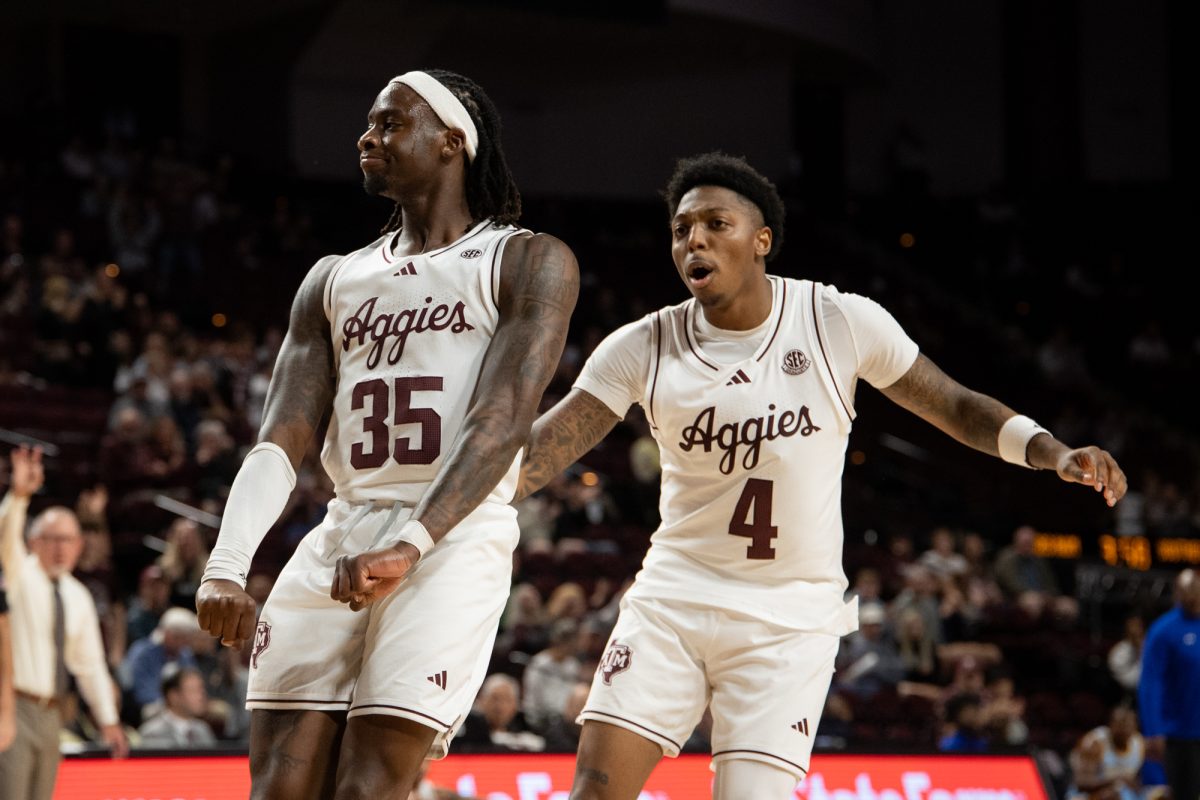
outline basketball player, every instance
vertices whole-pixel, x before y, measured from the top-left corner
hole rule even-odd
[[[693,298],[618,329],[596,348],[568,396],[535,422],[523,465],[520,497],[536,490],[600,441],[636,402],[642,405],[662,453],[661,526],[628,593],[585,706],[572,799],[633,800],[663,753],[674,756],[710,706],[716,798],[788,798],[806,771],[841,636],[857,627],[856,603],[844,603],[840,485],[857,381],[863,378],[896,402],[969,446],[1027,467],[1056,470],[1061,479],[1096,487],[1111,506],[1125,493],[1126,479],[1110,455],[1095,446],[1072,450],[1026,417],[951,380],[922,354],[889,313],[873,301],[819,284],[768,275],[765,263],[778,254],[783,236],[784,208],[773,186],[741,159],[712,153],[680,162],[667,188],[674,265]]]
[[[467,713],[484,676],[500,614],[506,602],[518,529],[510,504],[519,475],[518,453],[528,436],[540,397],[559,360],[579,284],[574,254],[558,240],[517,228],[521,202],[502,153],[497,111],[478,85],[452,72],[407,72],[388,83],[371,107],[358,147],[366,191],[395,200],[395,209],[381,239],[347,256],[321,259],[299,287],[269,392],[260,437],[237,474],[197,601],[201,626],[233,647],[254,636],[247,706],[252,710],[250,754],[253,798],[404,798],[428,752],[439,755]],[[337,489],[324,521],[306,536],[282,572],[256,624],[254,602],[243,589],[253,552],[285,506],[305,449],[326,412],[332,413],[321,458]],[[358,589],[348,595],[338,585],[353,578]],[[382,563],[382,581],[369,569]]]

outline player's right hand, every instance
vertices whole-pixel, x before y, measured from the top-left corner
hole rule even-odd
[[[256,624],[256,604],[240,585],[233,581],[224,579],[211,579],[203,582],[197,591],[196,602],[198,621],[201,629],[220,639],[224,646],[239,647],[253,636]]]

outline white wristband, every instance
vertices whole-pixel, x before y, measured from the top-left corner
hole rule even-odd
[[[223,516],[217,541],[209,557],[202,580],[227,579],[245,586],[253,556],[262,540],[283,511],[296,482],[296,475],[285,452],[274,443],[264,442],[254,447],[246,457],[232,485]]]
[[[1018,414],[1008,419],[1001,428],[998,435],[998,448],[1000,457],[1007,462],[1030,468],[1034,468],[1027,461],[1027,450],[1029,442],[1039,433],[1050,433],[1029,417]]]
[[[417,548],[422,558],[428,550],[433,547],[435,543],[425,527],[420,521],[411,518],[401,529],[395,543],[406,542]]]

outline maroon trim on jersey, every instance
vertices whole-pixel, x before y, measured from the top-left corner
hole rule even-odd
[[[692,338],[692,328],[689,315],[692,313],[695,307],[695,303],[691,303],[685,311],[685,322],[684,329],[685,335],[688,345],[692,352],[700,362],[714,371],[719,371],[718,367],[711,364],[700,355],[698,344],[693,344]]]
[[[800,770],[801,773],[807,775],[807,770],[795,763],[771,753],[750,749],[732,749],[713,753],[712,758],[722,755],[741,753],[749,753],[768,757],[777,760],[794,768]]]
[[[586,715],[597,715],[609,717],[618,720],[642,730],[646,731],[663,740],[671,743],[677,749],[682,749],[681,745],[663,734],[650,728],[633,721],[617,715],[602,711],[585,708],[582,713]]]
[[[781,295],[779,311],[775,329],[761,353],[755,360],[760,361],[766,355],[778,334],[781,328],[786,302],[786,281],[780,280]]]
[[[407,712],[432,721],[446,730],[449,730],[451,726],[447,723],[441,721],[434,717],[411,708],[385,704],[365,704],[355,706],[349,709],[351,711],[358,711],[366,709],[377,708],[389,709]]]
[[[332,323],[334,310],[334,299],[333,292],[335,279],[350,259],[350,255],[342,257],[341,261],[331,270],[328,276],[324,294],[325,294],[325,306],[327,313],[327,320]]]
[[[816,282],[812,282],[812,301],[813,327],[816,334],[821,353],[829,373],[829,379],[840,402],[848,418],[853,419],[853,415],[850,411],[846,402],[842,395],[839,387],[821,335],[821,328],[817,298]]]
[[[493,253],[489,276],[489,286],[490,294],[497,311],[499,311],[499,305],[497,293],[496,265],[507,241],[519,231],[514,231],[505,235],[499,240]]]
[[[662,337],[660,317],[660,311],[656,311],[653,322],[652,335],[655,339],[655,364],[647,410],[651,425],[656,428],[658,427],[654,417],[653,406],[656,389],[659,366],[661,362],[661,341]]]
[[[438,250],[432,252],[424,255],[430,258],[440,255],[445,252],[458,246],[464,244],[468,241],[486,230],[489,226],[489,222],[485,220],[478,229],[462,238]]]
[[[381,247],[381,254],[387,264],[392,264],[394,260],[390,257],[390,251],[401,232],[399,229],[395,233],[385,237],[384,241]]]
[[[287,704],[336,705],[349,706],[351,701],[349,699],[343,700],[317,700],[305,698],[259,698],[249,695],[246,702],[273,704]]]

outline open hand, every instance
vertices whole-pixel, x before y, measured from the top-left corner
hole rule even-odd
[[[400,542],[395,545],[352,556],[341,556],[337,562],[330,594],[333,599],[348,604],[354,612],[387,596],[398,586],[400,581],[416,563],[420,556],[416,547],[407,542]]]
[[[31,448],[27,445],[22,445],[11,452],[11,480],[10,491],[16,497],[29,498],[41,488],[44,482],[44,471],[42,461],[42,447]]]
[[[1060,458],[1056,468],[1057,473],[1064,481],[1075,482],[1091,486],[1097,491],[1102,493],[1107,504],[1112,507],[1123,497],[1127,489],[1127,480],[1124,473],[1110,454],[1096,446],[1089,446],[1068,451]]]

